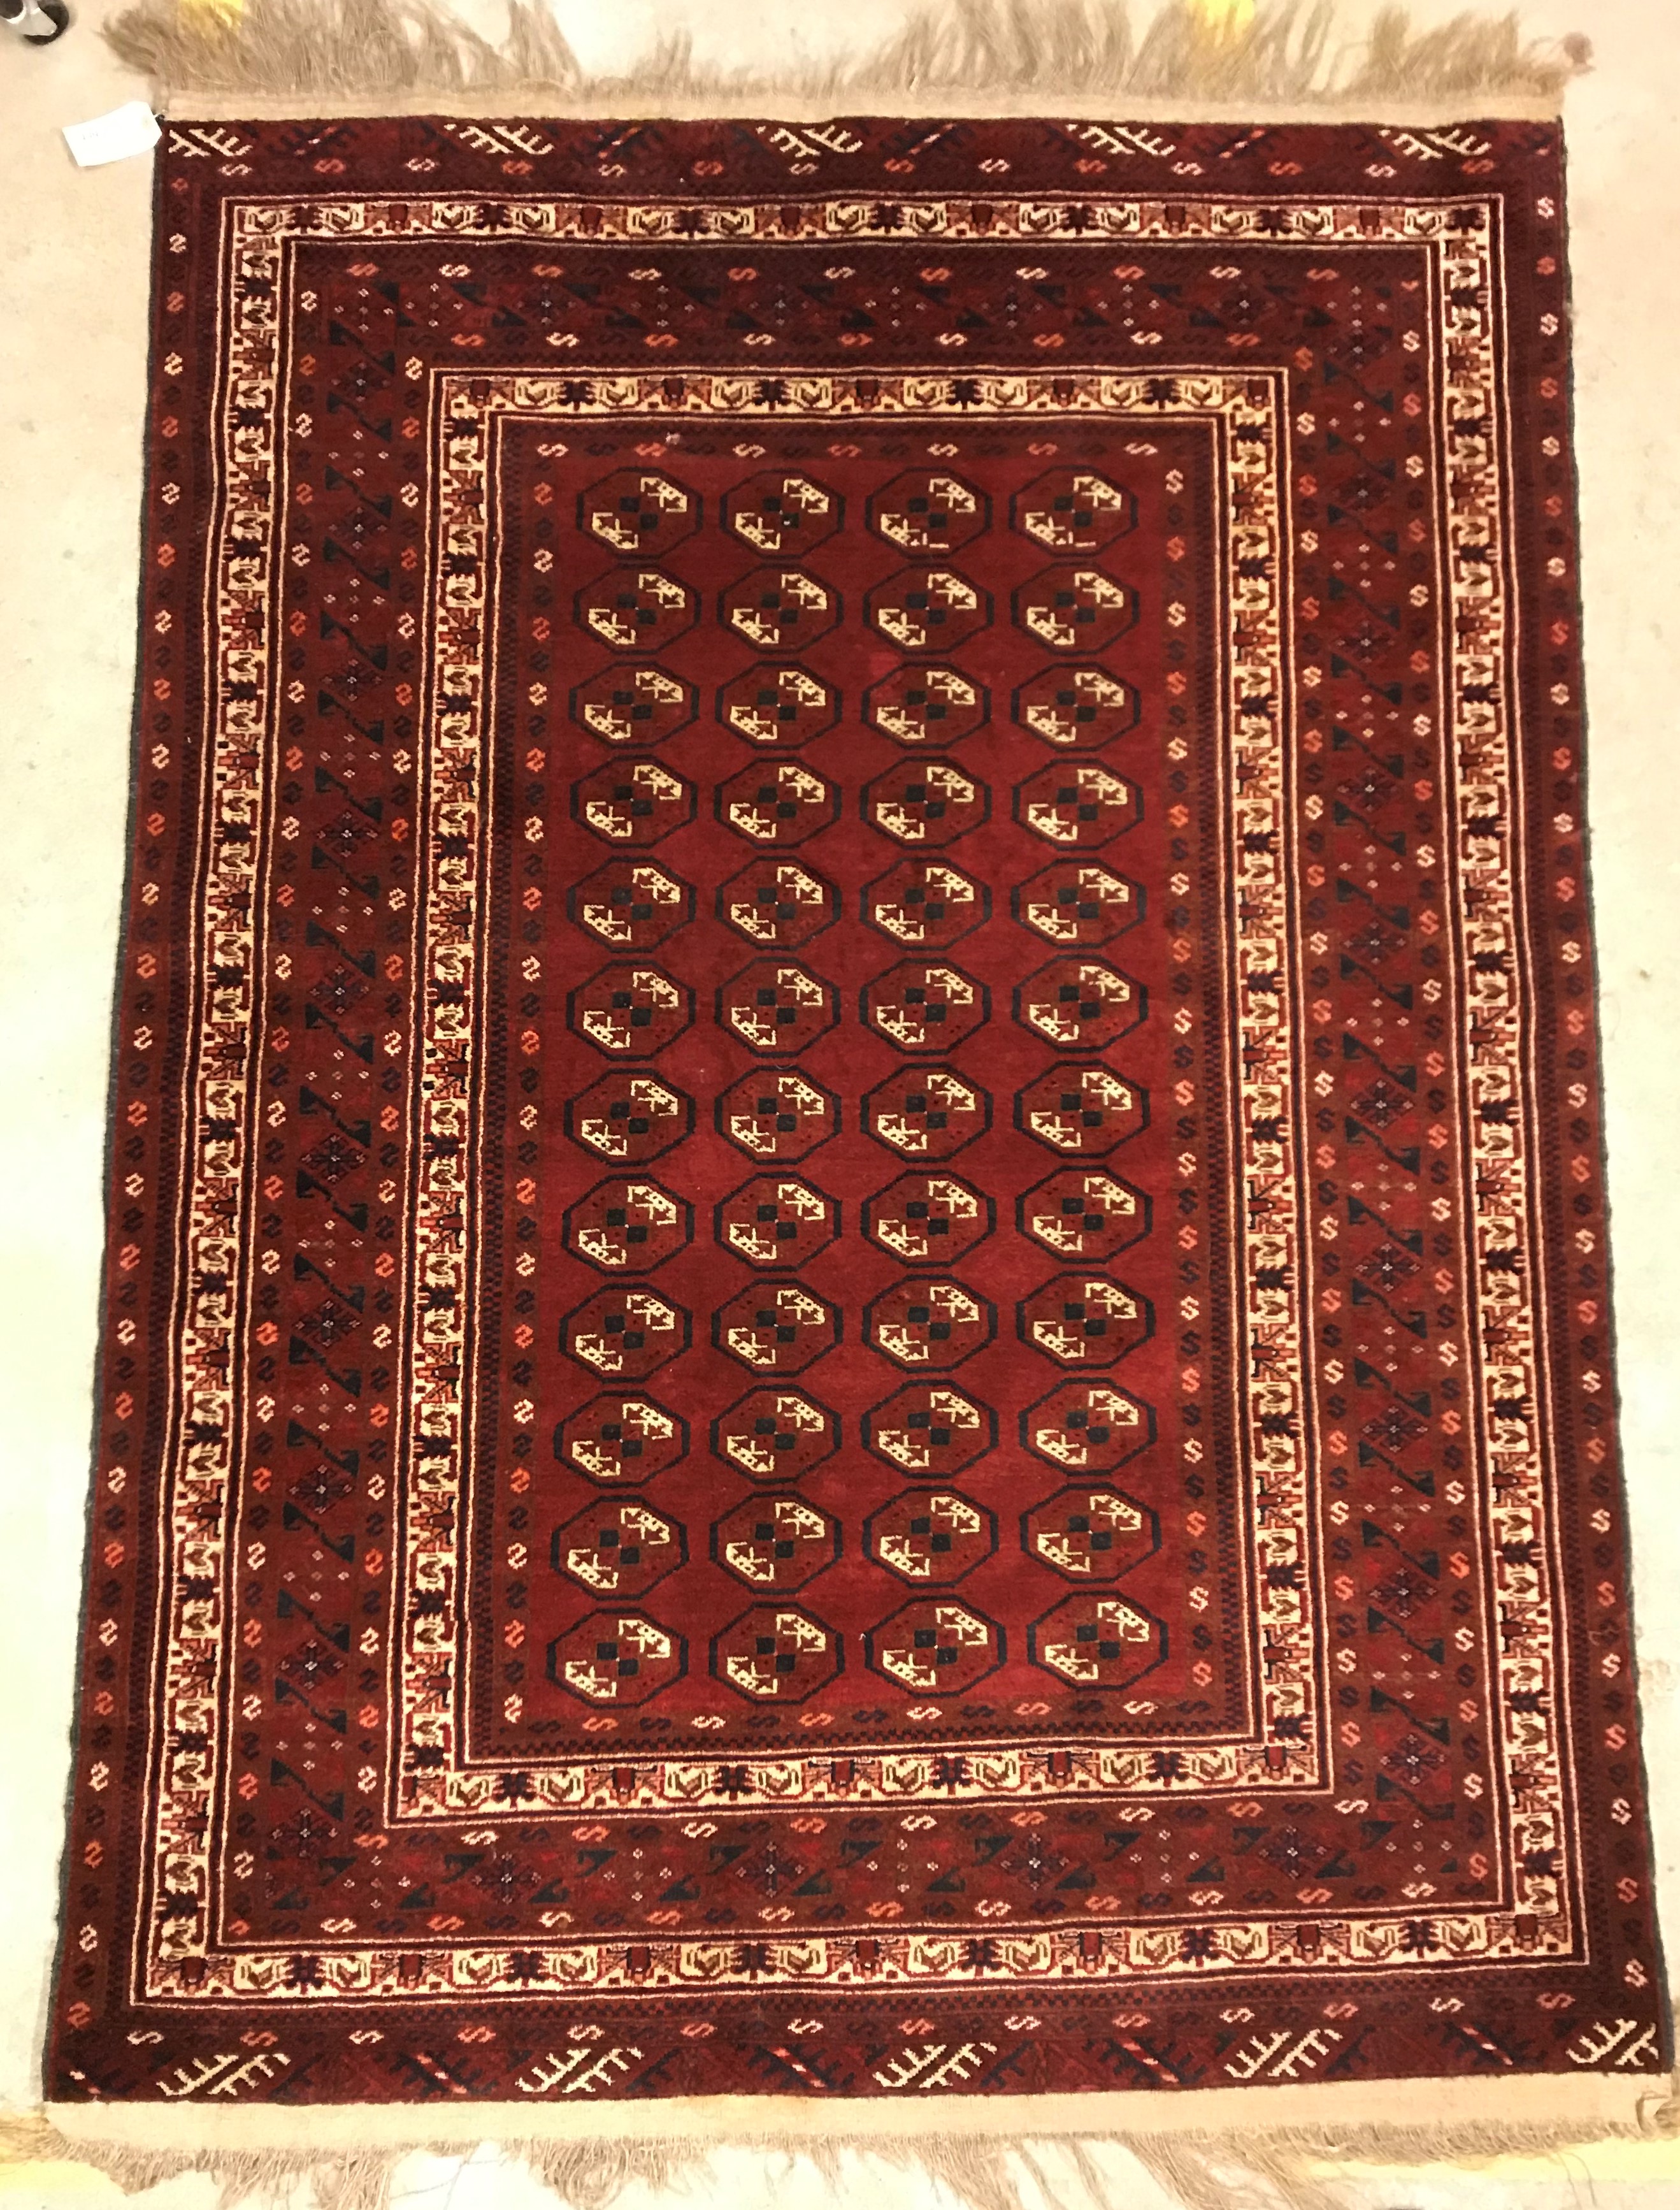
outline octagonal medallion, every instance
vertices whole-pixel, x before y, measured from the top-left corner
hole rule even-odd
[[[865,1096],[862,1102],[863,1126],[876,1140],[906,1158],[936,1161],[954,1156],[991,1126],[991,1102],[988,1094],[950,1066],[900,1069]]]
[[[711,1449],[737,1471],[753,1482],[784,1483],[798,1480],[834,1454],[840,1443],[839,1418],[804,1393],[781,1387],[765,1387],[750,1392],[715,1420],[711,1429]]]
[[[553,1568],[581,1584],[599,1598],[637,1598],[687,1557],[686,1536],[682,1525],[638,1499],[621,1498],[593,1502],[554,1531],[551,1551]]]
[[[915,848],[936,848],[947,846],[990,818],[991,794],[987,786],[949,760],[914,758],[899,761],[864,788],[860,802],[864,820],[900,844]]]
[[[1014,497],[1010,504],[1013,527],[1047,549],[1058,553],[1097,552],[1135,525],[1136,503],[1130,492],[1092,468],[1075,465],[1054,468]]]
[[[581,1147],[606,1160],[627,1165],[645,1163],[686,1138],[692,1127],[695,1110],[692,1097],[652,1073],[617,1067],[566,1102],[565,1124],[568,1135]]]
[[[660,556],[697,528],[701,516],[701,499],[660,472],[645,468],[617,470],[579,496],[578,525],[619,555]]]
[[[568,996],[568,1022],[572,1030],[601,1050],[619,1058],[647,1058],[657,1054],[691,1025],[694,1016],[693,992],[654,966],[627,962],[609,965]]]
[[[1082,1691],[1128,1688],[1150,1670],[1166,1655],[1166,1628],[1140,1606],[1115,1594],[1089,1591],[1071,1594],[1029,1627],[1028,1654],[1032,1663]]]
[[[842,1670],[844,1658],[842,1638],[807,1610],[771,1603],[751,1608],[714,1639],[711,1646],[711,1669],[714,1676],[754,1702],[792,1704],[803,1701],[833,1682]]]
[[[865,1306],[863,1336],[870,1347],[901,1367],[918,1372],[948,1371],[987,1345],[996,1335],[996,1307],[965,1284],[952,1279],[917,1276],[896,1284]]]
[[[827,682],[797,667],[760,663],[720,687],[716,703],[719,719],[749,742],[764,747],[796,748],[832,728],[840,718],[840,693]]]
[[[1017,1330],[1021,1339],[1060,1365],[1088,1368],[1111,1367],[1150,1337],[1154,1321],[1149,1300],[1108,1276],[1081,1272],[1056,1276],[1017,1306]]]
[[[700,611],[697,595],[677,578],[655,569],[630,568],[611,571],[580,591],[575,601],[577,620],[600,642],[617,653],[659,653],[693,626]]]
[[[909,1603],[865,1633],[865,1658],[870,1670],[898,1688],[919,1698],[961,1694],[975,1687],[1003,1663],[1006,1653],[1004,1629],[967,1605],[951,1599],[925,1598]]]
[[[623,1274],[652,1271],[688,1245],[693,1235],[693,1206],[656,1181],[645,1177],[619,1176],[600,1183],[566,1211],[563,1221],[565,1247],[585,1262],[608,1273]]]
[[[780,758],[750,764],[717,787],[714,803],[717,818],[738,836],[760,847],[794,845],[840,817],[839,788],[796,759]]]
[[[651,1398],[635,1392],[611,1392],[595,1398],[557,1426],[554,1436],[555,1457],[589,1479],[605,1485],[638,1485],[648,1482],[686,1455],[689,1439],[688,1422]]]
[[[574,784],[571,795],[574,817],[611,845],[649,847],[694,819],[696,795],[694,785],[682,776],[651,759],[610,760]]]
[[[870,625],[902,652],[914,654],[952,651],[989,625],[991,618],[991,595],[956,570],[937,565],[919,565],[905,570],[869,591],[865,611]]]
[[[1016,786],[1014,794],[1014,817],[1020,824],[1051,844],[1069,850],[1089,850],[1101,846],[1135,824],[1143,813],[1142,795],[1136,785],[1097,760],[1077,758],[1065,764],[1052,762]]]
[[[1015,623],[1046,648],[1065,653],[1102,653],[1131,626],[1137,618],[1136,594],[1098,567],[1071,562],[1047,569],[1015,590],[1012,601]]]
[[[947,553],[957,551],[983,533],[990,524],[990,501],[983,492],[948,469],[914,468],[901,473],[869,498],[867,514],[870,528],[905,553]]]
[[[614,950],[642,951],[654,948],[692,917],[695,895],[691,886],[652,860],[615,857],[571,888],[568,894],[569,917]]]
[[[1084,1485],[1067,1488],[1021,1514],[1021,1543],[1027,1554],[1069,1579],[1092,1583],[1116,1580],[1155,1551],[1159,1546],[1159,1522],[1154,1513],[1116,1488]]]
[[[756,1176],[717,1204],[714,1215],[715,1240],[734,1256],[764,1270],[798,1267],[833,1242],[840,1234],[840,1204],[801,1179],[777,1174]]]
[[[1157,1430],[1153,1409],[1109,1381],[1065,1381],[1021,1415],[1020,1429],[1022,1444],[1039,1457],[1069,1473],[1096,1474],[1112,1470],[1153,1443]]]
[[[1151,1221],[1151,1200],[1129,1183],[1102,1168],[1068,1167],[1057,1172],[1017,1199],[1017,1221],[1021,1230],[1062,1259],[1099,1266],[1148,1232]]]
[[[696,686],[653,664],[608,667],[572,690],[570,704],[573,718],[605,743],[624,746],[656,746],[694,721],[700,697]]]
[[[1049,942],[1063,948],[1097,948],[1129,930],[1143,916],[1145,894],[1141,886],[1101,863],[1069,857],[1054,861],[1011,891],[1011,908],[1015,918]]]
[[[1015,721],[1041,740],[1063,750],[1097,749],[1135,726],[1141,713],[1141,700],[1132,686],[1100,667],[1089,667],[1045,669],[1019,687],[1012,697],[1012,713]]]
[[[833,885],[796,860],[767,856],[754,860],[720,886],[717,895],[718,916],[756,945],[791,950],[798,948],[832,923],[839,914],[839,897]]]
[[[791,1496],[750,1496],[714,1524],[710,1554],[718,1563],[755,1589],[783,1592],[799,1588],[833,1562],[840,1552],[840,1526],[831,1514],[801,1499]]]
[[[861,897],[862,916],[868,924],[898,945],[932,950],[948,947],[990,917],[990,886],[942,858],[907,857],[867,886]]]
[[[596,1707],[619,1707],[642,1704],[684,1676],[688,1665],[685,1638],[660,1626],[641,1613],[623,1611],[615,1607],[592,1612],[548,1645],[547,1665],[550,1678],[560,1687]]]
[[[645,1378],[689,1347],[692,1322],[689,1311],[647,1285],[614,1283],[598,1289],[565,1317],[560,1326],[560,1349],[599,1376],[634,1380]]]
[[[1054,1151],[1070,1156],[1102,1156],[1147,1124],[1147,1094],[1105,1066],[1052,1066],[1020,1093],[1015,1099],[1015,1126]]]
[[[907,1491],[875,1512],[864,1524],[864,1553],[905,1581],[921,1585],[946,1585],[955,1582],[996,1551],[997,1542],[997,1514],[970,1499],[948,1490]]]
[[[998,1435],[997,1411],[947,1383],[918,1382],[900,1389],[864,1416],[862,1433],[866,1448],[901,1472],[918,1480],[952,1480],[994,1449]]]
[[[841,1309],[798,1282],[777,1280],[750,1283],[714,1311],[713,1324],[714,1344],[756,1374],[793,1374],[802,1371],[840,1342],[842,1325]]]
[[[1017,986],[1014,994],[1014,1018],[1051,1048],[1067,1051],[1100,1052],[1137,1027],[1147,1015],[1147,998],[1142,985],[1104,961],[1087,955],[1055,959]]]
[[[830,585],[804,570],[773,565],[755,570],[720,594],[719,619],[757,649],[769,655],[797,655],[834,627],[841,617],[840,595]]]
[[[754,963],[718,989],[715,1005],[717,1023],[753,1051],[768,1054],[794,1056],[837,1023],[839,1017],[838,990],[798,963],[782,959],[766,959]]]
[[[962,969],[942,959],[903,961],[863,987],[859,998],[859,1016],[864,1022],[901,1051],[914,1054],[954,1050],[991,1017],[991,991]]]
[[[760,1161],[793,1162],[802,1158],[837,1132],[840,1126],[840,1102],[834,1093],[795,1067],[769,1066],[750,1071],[720,1096],[715,1110],[718,1131],[749,1156]]]
[[[901,1264],[915,1267],[955,1263],[991,1233],[996,1224],[996,1199],[953,1174],[918,1170],[902,1176],[864,1202],[862,1227],[868,1239]]]
[[[771,468],[751,476],[726,493],[723,507],[726,527],[762,556],[799,558],[833,534],[844,519],[841,497],[799,471]]]
[[[903,666],[869,688],[864,697],[864,717],[867,723],[901,745],[914,746],[954,744],[982,726],[989,716],[989,697],[985,687],[954,669],[937,665]]]

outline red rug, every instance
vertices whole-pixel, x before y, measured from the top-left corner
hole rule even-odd
[[[1599,1126],[1581,839],[1581,737],[1557,133],[863,122],[818,127],[406,122],[175,126],[160,176],[132,885],[120,984],[99,1479],[51,2096],[156,2102],[947,2096],[1664,2067],[1611,1421]]]

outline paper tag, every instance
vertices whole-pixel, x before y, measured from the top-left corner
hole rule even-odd
[[[81,124],[63,126],[63,134],[76,164],[83,167],[101,165],[146,153],[158,142],[161,134],[158,120],[144,100],[135,100]]]

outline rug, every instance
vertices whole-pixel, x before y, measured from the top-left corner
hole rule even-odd
[[[190,2114],[346,2103],[534,2128],[710,2096],[861,2116],[1024,2098],[1430,2080],[1636,2098],[1667,2067],[1635,1721],[1611,1372],[1582,777],[1559,134],[1555,125],[1174,127],[1075,123],[578,124],[408,119],[172,125],[160,166],[132,860],[113,1069],[107,1310],[51,2102]]]

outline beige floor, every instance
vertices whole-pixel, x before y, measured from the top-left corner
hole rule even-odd
[[[144,160],[83,175],[72,170],[57,130],[135,94],[93,31],[103,0],[86,0],[79,29],[49,53],[0,50],[0,802],[6,856],[0,882],[0,2110],[34,2102],[45,1984],[52,1945],[90,1414],[109,1010],[126,813],[150,180]],[[1669,0],[1536,0],[1534,29],[1591,31],[1599,68],[1569,94],[1570,184],[1592,740],[1593,860],[1609,1084],[1617,1311],[1647,1748],[1671,1929],[1680,1924],[1680,1180],[1671,1150],[1680,1097],[1680,826],[1675,598],[1680,582],[1680,456],[1674,359],[1680,335],[1680,25]],[[1544,2168],[1367,2175],[1351,2195],[1373,2208],[1680,2203],[1680,2154],[1656,2147]],[[562,0],[562,18],[592,64],[624,60],[650,27],[688,21],[720,58],[890,26],[894,0],[819,9],[774,0],[744,12],[734,0],[627,0],[609,12]],[[519,2210],[542,2199],[521,2171],[416,2158],[402,2175],[405,2200],[470,2210]],[[691,2201],[803,2210],[824,2198],[812,2173],[787,2177],[732,2152]],[[0,2190],[21,2203],[112,2199],[81,2167],[0,2166]],[[863,2168],[840,2190],[849,2204],[931,2206],[930,2191]],[[1139,2170],[1116,2162],[1111,2199],[1152,2210],[1159,2199]],[[155,2193],[182,2210],[209,2210],[208,2182],[183,2180]]]

